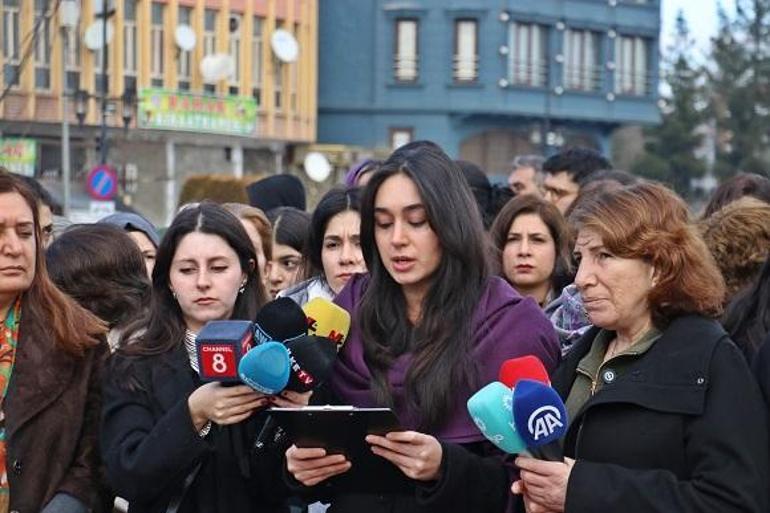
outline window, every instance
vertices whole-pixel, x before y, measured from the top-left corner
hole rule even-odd
[[[177,62],[177,67],[178,89],[186,91],[190,90],[191,84],[191,52],[189,51],[180,50],[178,53]],[[192,8],[185,6],[179,6],[178,11],[178,24],[190,26],[192,25]]]
[[[262,26],[263,22],[262,18],[254,17],[253,23],[252,44],[252,57],[251,68],[252,94],[255,99],[258,106],[261,105],[262,79],[262,74],[263,64],[262,57],[263,47]]]
[[[274,106],[276,110],[280,110],[284,107],[283,96],[284,76],[286,64],[275,58],[273,58],[274,68]],[[277,29],[286,29],[282,26],[276,26]]]
[[[408,143],[412,141],[413,137],[413,128],[390,128],[390,143],[391,149],[395,151],[395,150]]]
[[[615,39],[615,93],[640,96],[647,95],[650,89],[648,67],[648,42],[644,38],[629,36],[620,36]]]
[[[240,15],[234,13],[230,15],[230,23],[235,25],[237,28],[233,31],[231,29],[229,40],[229,52],[234,64],[234,72],[229,79],[229,95],[238,95],[240,91],[240,86],[241,72],[240,68],[241,60],[241,42],[240,29],[242,20]]]
[[[4,62],[3,71],[5,84],[19,85],[19,68],[20,50],[19,46],[20,42],[19,37],[19,0],[3,0],[3,48]]]
[[[564,72],[564,82],[567,89],[590,91],[597,91],[601,89],[601,69],[599,49],[599,34],[586,30],[569,30],[564,31],[564,57],[565,61]]]
[[[453,65],[453,79],[457,82],[473,82],[477,80],[478,76],[478,60],[477,37],[477,21],[472,19],[459,19],[455,21],[455,41]]]
[[[290,107],[292,111],[296,112],[298,108],[299,71],[299,60],[288,64],[290,95]],[[299,41],[300,26],[299,24],[294,24],[294,35]]]
[[[51,60],[51,39],[52,35],[51,30],[51,6],[49,0],[35,0],[34,9],[34,26],[37,31],[37,37],[35,43],[34,57],[35,67],[35,88],[39,90],[49,90],[51,85],[51,72],[50,68]]]
[[[212,55],[217,52],[216,37],[216,29],[218,12],[214,9],[204,9],[204,27],[203,44],[204,56]],[[216,86],[212,83],[204,83],[204,90],[211,93],[216,92]]]
[[[81,48],[81,39],[79,36],[79,26],[67,29],[67,36],[66,43],[67,45],[65,58],[66,76],[65,91],[73,92],[80,88],[81,60],[80,56]]]
[[[546,85],[547,79],[547,37],[548,29],[542,25],[513,22],[509,28],[509,81],[513,84],[536,87],[542,87]]]
[[[151,56],[150,71],[151,85],[154,87],[163,87],[164,53],[164,32],[163,27],[165,4],[153,3],[151,10],[150,44],[151,48]]]
[[[418,66],[419,62],[418,49],[418,19],[396,19],[396,27],[394,57],[394,76],[396,81],[403,82],[416,82],[418,78]]]
[[[136,90],[138,62],[136,13],[137,11],[137,0],[124,0],[123,56],[124,64],[124,90]]]

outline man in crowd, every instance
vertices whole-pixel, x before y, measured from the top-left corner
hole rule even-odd
[[[542,196],[543,174],[542,166],[545,159],[537,155],[520,155],[515,158],[510,166],[512,170],[508,178],[508,184],[515,195],[532,194],[530,195]]]
[[[551,156],[543,163],[544,179],[544,197],[553,204],[564,214],[576,198],[582,185],[595,173],[599,171],[612,169],[612,163],[595,150],[579,147],[573,147]]]

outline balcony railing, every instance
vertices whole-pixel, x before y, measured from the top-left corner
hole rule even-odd
[[[394,77],[397,82],[415,82],[418,78],[419,56],[400,56],[396,55],[394,59]]]
[[[455,82],[461,82],[465,83],[470,82],[475,82],[478,78],[478,66],[479,60],[478,56],[466,56],[454,55],[453,60],[453,78]]]
[[[535,87],[541,87],[546,86],[548,74],[547,61],[543,60],[533,61],[526,61],[512,60],[509,64],[509,81],[511,84]]]

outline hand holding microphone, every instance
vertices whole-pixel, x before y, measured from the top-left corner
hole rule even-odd
[[[268,405],[268,400],[265,395],[255,391],[249,387],[241,385],[235,386],[224,386],[218,382],[209,382],[196,389],[188,398],[188,406],[195,429],[201,431],[208,421],[221,425],[235,424],[244,420],[250,416],[254,410]]]

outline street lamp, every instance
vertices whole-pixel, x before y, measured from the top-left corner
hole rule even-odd
[[[80,126],[82,127],[88,110],[88,102],[91,96],[86,90],[79,89],[74,93],[75,107],[75,113],[78,120]]]
[[[122,109],[121,109],[124,127],[127,131],[133,117],[133,113],[136,106],[137,98],[135,89],[126,89],[121,97],[122,103]]]

